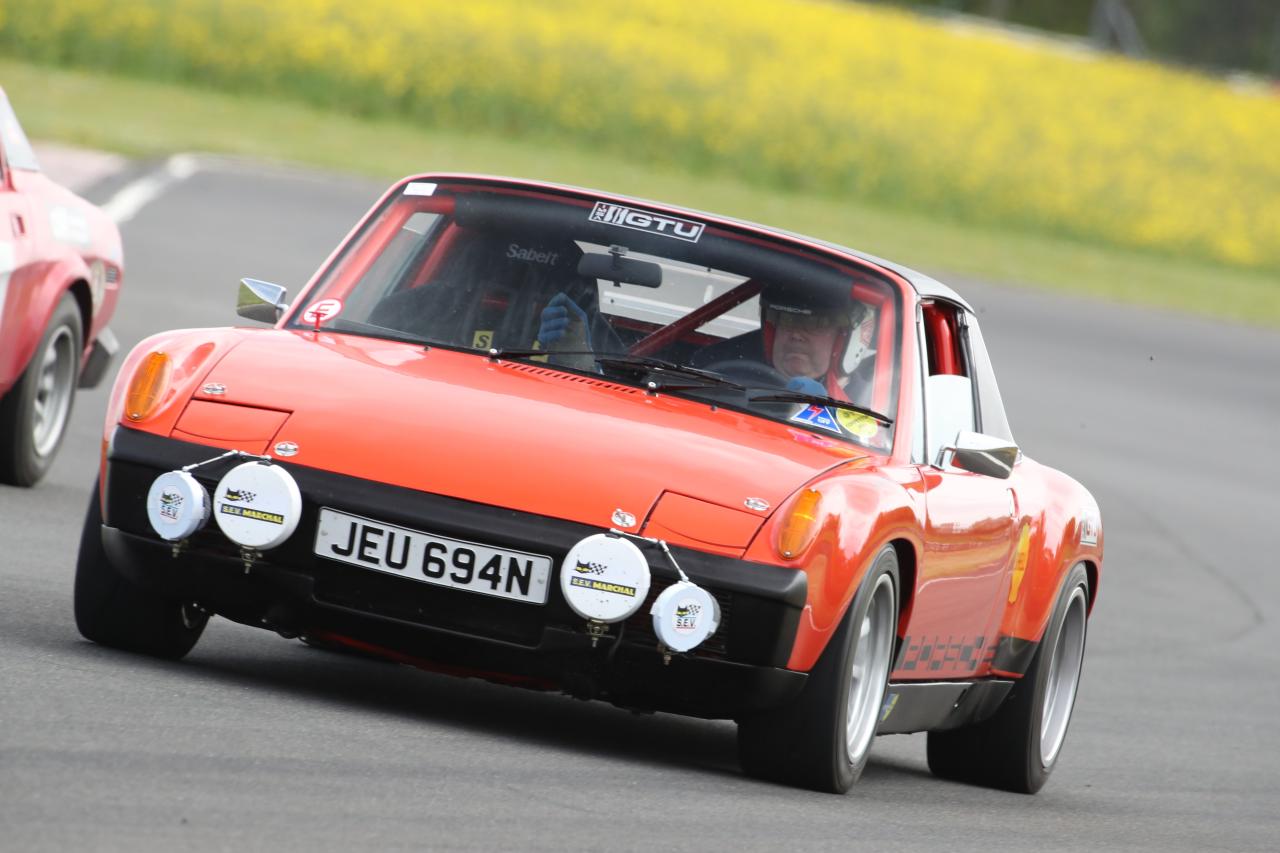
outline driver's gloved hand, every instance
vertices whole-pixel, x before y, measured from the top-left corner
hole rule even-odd
[[[591,350],[589,326],[587,315],[568,295],[562,292],[555,295],[542,312],[540,325],[537,335],[537,341],[545,348],[558,343],[557,349],[584,350]]]
[[[790,379],[785,386],[787,390],[808,394],[823,396],[829,396],[829,393],[825,387],[815,379],[804,376],[797,376]]]

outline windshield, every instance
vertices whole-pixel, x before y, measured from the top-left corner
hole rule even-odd
[[[898,388],[899,300],[897,288],[871,270],[840,259],[683,216],[654,213],[638,204],[624,205],[488,184],[413,182],[383,204],[342,251],[294,313],[288,326],[380,337],[538,361],[567,370],[592,373],[741,410],[886,452],[891,449]]]

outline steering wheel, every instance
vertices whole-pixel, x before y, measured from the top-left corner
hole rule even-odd
[[[724,359],[701,368],[709,372],[718,373],[732,380],[749,387],[761,386],[785,388],[790,378],[769,364],[749,359]]]

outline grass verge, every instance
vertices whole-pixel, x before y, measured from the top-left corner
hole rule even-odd
[[[191,88],[45,67],[1,59],[0,78],[30,136],[114,151],[136,157],[162,156],[177,151],[201,151],[307,164],[325,169],[389,179],[416,172],[440,170],[475,171],[560,181],[684,204],[807,233],[887,257],[946,279],[949,273],[994,282],[1074,293],[1280,328],[1280,280],[1271,274],[992,228],[977,227],[858,204],[762,190],[729,179],[656,169],[537,138],[500,138],[417,127],[403,123],[361,120],[276,100],[233,96]]]

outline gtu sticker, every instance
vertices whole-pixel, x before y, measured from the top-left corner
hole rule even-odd
[[[589,217],[590,221],[610,224],[641,231],[655,233],[690,242],[697,242],[705,228],[703,224],[675,217],[647,212],[604,202],[596,202]]]

